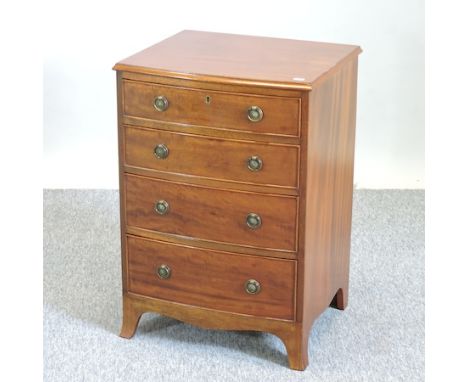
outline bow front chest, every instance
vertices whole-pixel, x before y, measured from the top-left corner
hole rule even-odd
[[[143,312],[157,312],[204,328],[265,331],[276,335],[285,343],[291,369],[303,370],[308,364],[308,337],[314,320],[328,307],[343,309],[347,306],[351,220],[356,102],[357,59],[361,49],[356,46],[190,31],[184,31],[116,64],[117,82],[123,292],[123,321],[121,337],[131,338]]]

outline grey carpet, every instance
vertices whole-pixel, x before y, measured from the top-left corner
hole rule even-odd
[[[359,190],[355,192],[354,203],[349,306],[344,312],[329,309],[316,321],[309,339],[309,367],[303,372],[288,370],[284,346],[275,336],[266,333],[215,331],[205,330],[154,314],[144,314],[134,339],[126,340],[118,336],[121,320],[121,287],[118,200],[117,191],[101,190],[44,190],[44,381],[51,381],[272,381],[424,381],[424,191],[377,191]]]

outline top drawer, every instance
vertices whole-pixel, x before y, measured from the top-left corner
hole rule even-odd
[[[124,115],[161,121],[212,127],[222,129],[238,130],[248,132],[299,137],[300,113],[300,98],[293,98],[253,95],[184,88],[124,80],[123,85]],[[160,96],[160,103],[155,106],[155,100]],[[251,121],[257,117],[258,121]]]

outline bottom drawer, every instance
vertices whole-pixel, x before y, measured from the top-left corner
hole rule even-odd
[[[191,305],[258,316],[294,320],[294,312],[296,261],[235,254],[195,248],[128,236],[127,240],[128,274],[128,288],[129,292]]]

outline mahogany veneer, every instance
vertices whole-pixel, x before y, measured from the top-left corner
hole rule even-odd
[[[357,77],[357,58],[362,49],[356,46],[190,31],[184,31],[116,64],[118,108],[123,294],[124,313],[121,337],[131,338],[136,330],[140,316],[145,312],[155,312],[206,328],[232,330],[254,330],[270,332],[280,337],[286,347],[291,369],[303,370],[308,364],[308,336],[314,320],[329,306],[343,310],[347,306],[348,291]]]

